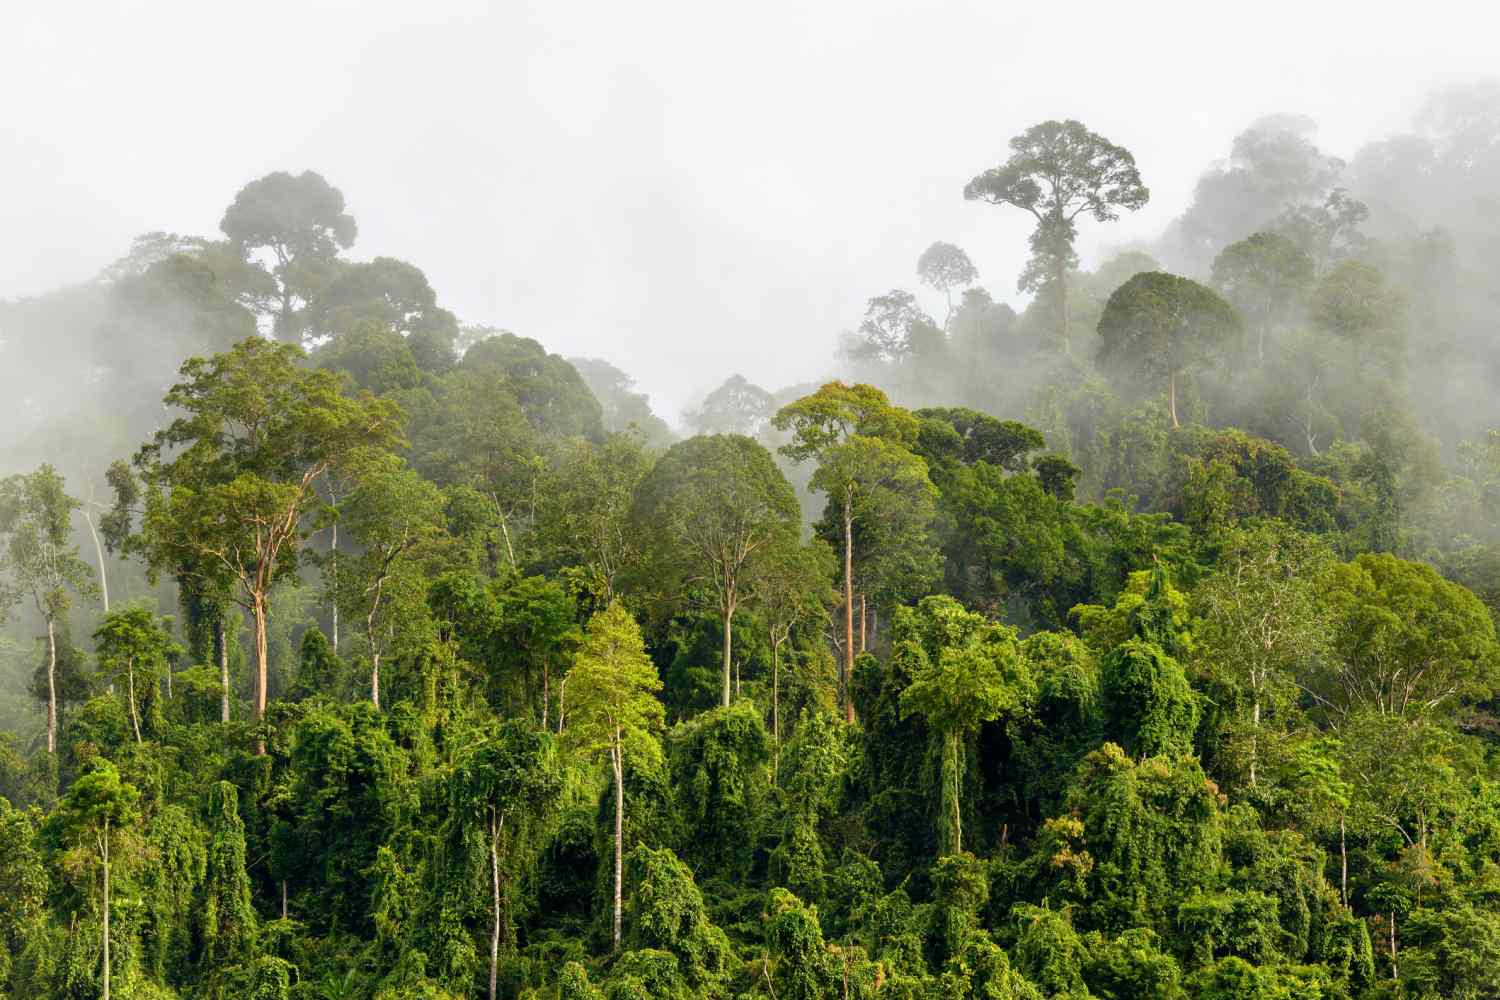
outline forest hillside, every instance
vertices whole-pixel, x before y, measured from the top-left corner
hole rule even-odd
[[[987,275],[953,242],[914,247],[908,287],[871,290],[818,382],[767,388],[731,372],[683,415],[657,413],[626,370],[451,311],[420,267],[365,246],[358,222],[379,215],[315,170],[271,171],[228,193],[217,233],[144,233],[95,279],[0,305],[0,999],[10,1000],[1149,1000],[1352,1000],[1500,997],[1500,340],[1500,86],[1481,84],[1437,93],[1411,131],[1364,145],[1348,162],[1319,148],[1310,121],[1273,115],[1242,131],[1164,234],[1085,264],[1077,241],[1148,204],[1151,184],[1126,146],[1070,118],[1019,130],[950,194],[976,212],[1027,223],[1030,259],[1020,275]]]

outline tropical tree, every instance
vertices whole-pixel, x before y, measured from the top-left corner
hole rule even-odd
[[[856,521],[877,528],[883,521],[902,520],[902,539],[919,548],[927,546],[926,531],[935,509],[936,490],[928,478],[926,463],[908,449],[916,443],[919,423],[908,411],[891,405],[883,392],[871,386],[833,382],[781,409],[773,422],[779,430],[792,432],[792,440],[780,450],[795,461],[814,459],[819,463],[810,482],[814,490],[824,493],[842,536],[844,605],[843,676],[846,718],[853,722],[854,710],[850,689],[856,652],[854,638],[854,530]]]
[[[360,477],[358,484],[339,506],[338,514],[355,542],[358,554],[336,563],[338,601],[361,619],[370,662],[372,705],[380,707],[380,663],[398,628],[405,633],[417,632],[411,615],[425,612],[425,579],[420,562],[425,548],[445,537],[444,497],[438,488],[401,464],[394,456],[388,456]]]
[[[507,879],[514,865],[515,846],[525,842],[524,831],[552,808],[563,786],[552,758],[552,745],[546,731],[538,731],[522,719],[512,719],[489,728],[480,741],[468,748],[453,773],[452,792],[454,810],[464,823],[483,829],[491,887],[491,912],[489,997],[497,1000],[500,948],[509,922]]]
[[[641,543],[630,516],[636,489],[653,464],[637,435],[616,432],[597,445],[575,438],[559,447],[542,478],[537,518],[537,540],[543,564],[562,567],[562,573],[582,578],[580,588],[596,596],[602,606],[614,599],[621,574],[640,560]]]
[[[664,724],[664,710],[655,695],[662,687],[656,668],[646,653],[637,623],[617,601],[590,619],[570,675],[570,706],[563,740],[578,753],[592,757],[602,756],[609,762],[614,788],[614,880],[612,942],[617,949],[621,939],[623,866],[624,773],[626,753],[658,760],[662,751],[654,733]]]
[[[204,867],[202,901],[199,916],[198,931],[202,945],[200,960],[205,974],[211,976],[230,966],[247,963],[254,957],[258,920],[252,901],[250,878],[246,866],[245,824],[239,813],[239,793],[234,785],[226,781],[220,781],[210,786],[206,799],[208,841]]]
[[[917,272],[919,279],[925,284],[944,294],[947,310],[943,326],[944,333],[948,333],[955,308],[952,296],[954,289],[961,289],[976,283],[979,273],[964,251],[954,244],[938,241],[928,247],[918,259]]]
[[[733,691],[732,626],[735,613],[754,593],[748,581],[761,554],[782,539],[795,538],[800,526],[800,510],[795,493],[764,447],[744,435],[698,436],[673,445],[636,489],[634,520],[654,537],[653,555],[665,579],[681,585],[702,585],[713,594],[722,623],[722,705],[729,705]]]
[[[94,634],[99,667],[117,683],[122,683],[126,690],[131,722],[137,744],[143,740],[138,705],[137,676],[142,677],[147,689],[153,693],[161,675],[168,671],[170,659],[183,651],[171,638],[168,622],[159,618],[148,609],[140,606],[131,606],[109,613]]]
[[[58,717],[57,666],[57,627],[67,614],[71,601],[70,592],[86,597],[94,595],[91,569],[79,558],[77,546],[71,544],[71,514],[82,504],[66,493],[64,480],[51,465],[43,465],[33,473],[13,476],[0,482],[0,569],[8,572],[11,584],[0,583],[0,608],[22,595],[30,597],[47,630],[47,751],[56,752]]]
[[[1303,675],[1303,687],[1338,723],[1364,710],[1395,719],[1449,714],[1465,701],[1489,699],[1500,684],[1500,665],[1493,622],[1483,603],[1465,587],[1442,578],[1432,567],[1386,554],[1367,553],[1332,568],[1319,595],[1333,617],[1332,654]]]
[[[1267,337],[1288,321],[1303,304],[1314,280],[1314,266],[1311,258],[1286,237],[1277,233],[1258,232],[1225,248],[1213,261],[1213,284],[1250,323],[1256,334],[1256,357],[1258,362],[1264,363]]]
[[[707,395],[699,406],[685,414],[686,421],[697,434],[739,434],[757,438],[768,424],[775,411],[774,399],[771,393],[749,381],[739,374],[735,374]]]
[[[966,611],[957,601],[943,595],[924,598],[915,609],[898,608],[893,626],[893,657],[901,660],[900,669],[908,673],[912,680],[900,695],[901,717],[920,714],[942,744],[942,793],[946,823],[940,825],[945,855],[963,852],[960,790],[965,770],[963,746],[981,724],[1024,705],[1034,686],[1014,629],[988,621],[981,615]]]
[[[1180,427],[1176,403],[1178,379],[1187,371],[1212,364],[1239,338],[1242,323],[1233,308],[1211,289],[1185,278],[1159,271],[1135,275],[1110,296],[1097,328],[1102,340],[1099,355],[1101,365],[1150,378],[1164,380],[1173,427]]]
[[[345,212],[344,195],[313,170],[297,175],[276,171],[246,185],[238,192],[219,225],[236,251],[249,254],[268,250],[275,261],[270,271],[275,283],[277,305],[274,320],[277,338],[299,344],[304,331],[299,312],[338,274],[338,253],[352,245],[358,232],[354,218]]]
[[[762,619],[765,623],[772,656],[772,738],[778,753],[781,739],[780,716],[780,693],[781,655],[795,628],[818,618],[835,599],[831,583],[835,570],[836,559],[830,547],[819,538],[803,545],[794,537],[780,539],[766,551],[756,570],[751,589]]]
[[[232,580],[236,601],[251,615],[254,625],[254,717],[262,718],[268,697],[268,602],[273,585],[295,574],[299,547],[308,530],[308,515],[322,505],[315,485],[332,467],[363,461],[401,443],[398,408],[365,392],[354,398],[343,395],[337,374],[301,367],[302,349],[253,337],[225,354],[187,360],[180,370],[184,380],[170,390],[163,401],[186,412],[142,447],[135,460],[146,482],[144,514],[139,535],[132,544],[145,556],[152,577],[162,571],[198,578],[215,589]]]
[[[1070,351],[1067,273],[1077,262],[1074,246],[1077,217],[1086,214],[1101,222],[1117,220],[1120,208],[1133,211],[1146,205],[1150,192],[1142,182],[1132,154],[1074,120],[1048,120],[1009,140],[1012,153],[1006,162],[973,178],[964,188],[964,199],[1014,206],[1032,214],[1037,224],[1031,238],[1032,257],[1017,283],[1020,290],[1035,291],[1047,286],[1056,300],[1058,331],[1064,352]]]
[[[132,785],[123,781],[113,764],[100,759],[90,771],[75,782],[49,821],[60,842],[67,844],[90,866],[96,862],[101,874],[99,885],[102,948],[101,965],[101,1000],[109,1000],[111,993],[111,924],[112,878],[119,862],[133,858],[137,838],[132,828],[136,820],[139,791]]]
[[[912,293],[896,289],[868,300],[865,317],[848,351],[851,359],[887,364],[898,364],[917,352],[925,340],[940,339],[942,335],[931,319],[920,307]]]
[[[1250,696],[1248,783],[1256,787],[1264,713],[1282,711],[1295,701],[1297,677],[1309,665],[1329,653],[1333,627],[1319,587],[1334,560],[1332,554],[1321,541],[1275,521],[1233,531],[1225,540],[1218,568],[1193,594],[1198,655],[1216,673],[1243,687]]]

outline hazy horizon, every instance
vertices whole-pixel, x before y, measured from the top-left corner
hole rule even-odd
[[[1004,158],[1009,137],[1042,118],[1075,117],[1135,154],[1152,203],[1114,225],[1084,224],[1079,242],[1087,265],[1105,248],[1155,237],[1189,204],[1196,179],[1256,117],[1285,111],[1314,119],[1320,148],[1348,159],[1362,143],[1407,127],[1429,91],[1491,71],[1494,14],[1445,17],[1440,4],[1419,21],[1361,21],[1357,38],[1344,23],[1355,11],[1276,5],[1219,32],[1200,14],[1176,5],[1116,24],[1117,8],[1079,4],[1070,19],[948,6],[904,13],[894,4],[733,11],[678,4],[631,11],[580,4],[429,3],[413,10],[353,3],[261,5],[252,20],[226,28],[212,5],[123,3],[111,7],[16,3],[0,19],[0,85],[32,99],[14,104],[0,149],[1,299],[28,296],[91,277],[150,229],[215,236],[222,211],[244,183],[271,170],[317,170],[342,190],[361,230],[349,257],[393,256],[415,263],[462,322],[491,324],[537,339],[556,354],[605,358],[633,375],[661,415],[679,425],[682,407],[735,371],[772,388],[830,371],[837,333],[857,326],[866,299],[898,286],[916,291],[915,258],[936,239],[964,246],[996,299],[1014,302],[1029,226],[1022,214],[962,201],[963,182]]]

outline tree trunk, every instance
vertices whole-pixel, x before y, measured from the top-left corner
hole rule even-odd
[[[136,702],[134,682],[133,660],[128,662],[127,667],[128,695],[132,724],[137,744],[142,744],[142,738]]]
[[[499,831],[494,809],[492,806],[490,820],[490,848],[492,875],[492,925],[490,959],[489,990],[490,1000],[497,1000],[498,968],[499,949],[501,929],[501,901],[499,867]]]
[[[962,842],[960,798],[962,771],[962,751],[960,735],[956,729],[950,736],[951,746],[953,777],[953,808],[954,854],[962,853]]]
[[[110,898],[109,819],[105,816],[101,849],[103,864],[102,950],[103,954],[102,989],[102,1000],[110,1000],[111,987]]]
[[[1169,408],[1173,429],[1180,429],[1180,424],[1178,418],[1176,403],[1176,371],[1170,371],[1168,378],[1168,392]]]
[[[379,669],[380,655],[377,651],[372,658],[371,691],[372,703],[377,712],[380,708],[380,678]]]
[[[268,611],[265,594],[255,594],[253,604],[256,656],[255,679],[253,695],[253,717],[256,724],[263,721],[268,700]],[[266,744],[263,738],[256,738],[256,752],[258,756],[264,756],[266,752]]]
[[[614,882],[612,934],[613,950],[618,951],[621,939],[622,919],[622,889],[623,867],[622,861],[623,811],[623,769],[621,737],[617,729],[615,736],[615,745],[611,750],[611,754],[615,783],[614,862]]]
[[[559,684],[559,707],[557,715],[557,732],[560,736],[563,732],[565,712],[565,695],[567,675],[564,675]]]
[[[846,721],[853,724],[855,717],[852,695],[852,679],[854,655],[853,636],[852,537],[852,497],[846,492],[844,500],[843,518],[844,526],[844,589],[845,619],[844,676],[843,681]]]
[[[1055,268],[1054,278],[1057,289],[1059,326],[1063,352],[1065,356],[1071,357],[1069,304],[1067,292],[1066,277],[1066,261],[1060,258]]]
[[[773,639],[772,644],[773,674],[772,707],[773,738],[778,768],[779,764],[780,733],[779,726],[779,654],[780,642]]]
[[[1261,714],[1261,705],[1258,697],[1253,706],[1252,715],[1252,731],[1249,766],[1249,783],[1251,788],[1255,788],[1257,781],[1258,736]]]
[[[508,519],[501,513],[500,520],[503,537],[505,542],[509,564],[513,573],[516,572],[517,566],[514,552],[508,530]]]
[[[1341,813],[1340,820],[1340,848],[1341,870],[1341,899],[1346,908],[1349,904],[1347,888],[1348,870],[1346,839],[1346,817]]]
[[[1389,913],[1390,931],[1389,937],[1391,957],[1391,976],[1393,981],[1399,979],[1399,974],[1397,956],[1396,916],[1393,910]]]
[[[226,723],[230,722],[230,695],[229,656],[227,642],[227,630],[222,613],[216,626],[217,630],[221,688],[221,722]]]
[[[253,600],[253,610],[255,637],[256,670],[253,697],[253,718],[258,722],[263,719],[268,700],[268,609],[266,596],[258,593]]]
[[[866,596],[862,591],[860,597],[860,652],[863,653],[867,650],[867,617]]]
[[[110,603],[104,555],[100,539],[86,505],[83,509],[83,515],[90,532],[96,552],[103,610],[106,616],[110,613]]]
[[[58,721],[58,714],[56,690],[56,651],[55,622],[50,615],[47,619],[48,651],[48,666],[47,671],[48,693],[47,720],[47,749],[49,754],[56,752]]]
[[[732,626],[732,619],[734,611],[733,596],[727,596],[722,606],[723,618],[722,655],[723,659],[723,682],[722,705],[727,708],[731,702]]]
[[[286,879],[281,879],[281,919],[286,920],[288,916],[288,884]]]
[[[334,655],[338,655],[339,637],[339,614],[337,594],[338,552],[338,540],[337,519],[333,518],[331,525],[331,536],[330,559],[335,591],[333,600],[331,604],[331,644]],[[330,504],[336,506],[337,502],[337,497],[330,482]]]

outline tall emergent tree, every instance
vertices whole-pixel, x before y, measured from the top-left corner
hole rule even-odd
[[[269,593],[274,583],[295,573],[300,545],[307,532],[307,515],[322,502],[315,484],[330,468],[392,448],[401,441],[399,408],[364,392],[353,398],[343,395],[340,378],[333,372],[301,367],[302,349],[253,337],[212,358],[191,358],[179,369],[183,380],[166,394],[165,404],[186,411],[140,450],[135,460],[146,483],[144,516],[136,545],[153,576],[162,571],[233,582],[236,601],[251,615],[254,625],[254,717],[261,719],[267,702]]]
[[[570,706],[564,740],[578,752],[590,756],[602,755],[609,761],[614,787],[614,872],[612,942],[617,949],[620,943],[622,919],[624,788],[624,759],[627,752],[657,759],[662,751],[654,733],[664,725],[664,710],[656,695],[662,685],[654,664],[646,654],[638,625],[628,611],[616,602],[591,618],[570,675]]]
[[[850,689],[856,652],[854,640],[854,529],[856,521],[874,528],[896,517],[905,522],[901,536],[911,545],[926,546],[927,527],[935,511],[936,491],[929,479],[926,463],[908,449],[915,444],[920,424],[910,412],[890,404],[884,393],[871,386],[833,382],[781,409],[773,422],[779,431],[792,431],[792,441],[780,450],[796,462],[814,458],[819,463],[811,481],[813,489],[825,494],[842,530],[844,610],[843,679],[846,718],[853,722],[854,712]]]
[[[322,288],[328,285],[338,273],[338,252],[352,245],[358,232],[354,218],[345,212],[344,195],[314,171],[305,171],[297,176],[278,170],[244,186],[226,211],[219,226],[237,251],[246,254],[269,250],[275,262],[270,271],[276,287],[275,335],[282,340],[300,344],[304,326],[299,314]]]
[[[1192,280],[1163,272],[1149,272],[1135,275],[1110,296],[1097,327],[1102,340],[1098,357],[1102,366],[1154,379],[1164,379],[1173,428],[1180,427],[1176,404],[1178,379],[1187,371],[1211,364],[1239,339],[1242,324],[1236,311],[1214,291]]]
[[[746,579],[760,555],[779,540],[795,538],[800,526],[800,508],[794,491],[763,446],[742,434],[699,436],[678,443],[668,450],[636,490],[635,522],[658,541],[653,547],[666,578],[689,585],[704,585],[715,597],[722,620],[722,705],[729,706],[732,692],[732,624],[735,613],[751,594]]]
[[[1120,208],[1136,211],[1149,201],[1149,190],[1142,182],[1132,154],[1074,120],[1050,120],[1036,125],[1010,140],[1012,154],[1006,162],[973,178],[964,188],[964,199],[1014,206],[1032,214],[1037,224],[1030,241],[1032,257],[1017,284],[1024,291],[1049,290],[1055,299],[1059,332],[1064,352],[1070,352],[1067,272],[1078,263],[1074,248],[1077,217],[1085,213],[1102,222],[1117,220]]]
[[[917,270],[920,281],[944,294],[947,308],[943,325],[944,332],[948,332],[955,309],[952,297],[953,290],[965,288],[977,281],[979,276],[977,269],[963,250],[954,244],[939,241],[932,244],[918,259]]]
[[[59,620],[66,616],[70,603],[70,591],[86,597],[93,594],[92,571],[78,556],[78,546],[70,544],[72,512],[82,505],[66,493],[64,480],[51,465],[44,465],[31,474],[15,475],[0,482],[0,568],[9,574],[11,585],[0,584],[0,608],[19,595],[30,596],[47,629],[47,752],[56,751],[58,718],[56,629]]]

